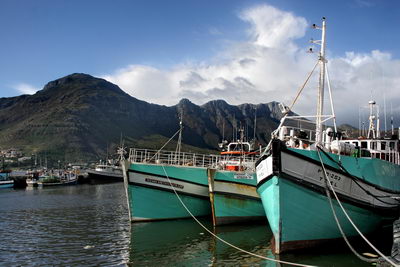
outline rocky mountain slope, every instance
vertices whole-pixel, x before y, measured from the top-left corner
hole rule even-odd
[[[181,100],[177,105],[168,107],[161,105],[151,104],[137,99],[127,94],[117,86],[103,79],[96,78],[86,74],[73,74],[48,83],[44,88],[33,95],[24,95],[16,97],[0,99],[0,148],[6,148],[15,147],[32,154],[43,153],[58,160],[69,161],[95,159],[105,157],[107,150],[113,150],[120,141],[122,135],[126,145],[157,149],[176,132],[179,127],[179,117],[183,109],[183,121],[184,125],[183,142],[190,151],[199,148],[211,150],[216,150],[218,143],[224,138],[229,140],[237,136],[234,130],[241,126],[250,138],[254,136],[254,120],[257,116],[256,136],[259,143],[265,144],[271,132],[277,125],[281,116],[276,102],[256,105],[244,104],[237,106],[230,105],[222,100],[215,100],[200,106],[194,104],[186,99]]]

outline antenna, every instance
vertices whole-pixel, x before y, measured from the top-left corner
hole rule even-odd
[[[179,126],[180,128],[178,138],[177,145],[175,153],[175,159],[178,164],[179,162],[181,150],[182,137],[183,121],[183,106],[181,110],[181,115],[179,117]]]
[[[359,105],[358,114],[359,112],[358,117],[358,121],[359,135],[359,136],[363,135],[361,133],[361,108]]]
[[[383,96],[384,98],[384,128],[385,130],[384,135],[386,136],[387,127],[386,112],[386,96],[385,92]]]
[[[394,131],[393,118],[392,103],[391,101],[391,127],[392,137],[394,135]]]
[[[253,140],[255,143],[256,137],[256,133],[257,119],[257,106],[255,106],[255,110],[254,123],[254,133]]]
[[[232,123],[233,128],[232,126],[233,129],[232,136],[233,141],[236,141],[236,136],[237,138],[236,131],[236,118],[234,114],[233,125]]]
[[[225,121],[223,118],[223,128],[222,133],[223,137],[222,135],[222,141],[226,140],[225,139],[224,137],[225,131]]]

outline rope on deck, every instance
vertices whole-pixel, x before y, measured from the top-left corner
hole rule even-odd
[[[373,259],[367,258],[361,255],[352,247],[345,234],[341,226],[334,209],[331,197],[328,186],[334,195],[340,207],[347,218],[351,224],[358,233],[373,250],[382,257],[386,261],[394,266],[400,266],[392,261],[376,248],[362,233],[357,227],[351,219],[344,208],[336,193],[326,172],[325,166],[322,159],[320,152],[321,148],[317,145],[317,150],[320,161],[322,166],[325,179],[325,189],[330,205],[332,211],[337,225],[346,243],[349,247],[352,252],[360,259],[366,262],[372,263],[376,263],[379,259]]]
[[[240,248],[228,242],[216,235],[205,226],[195,217],[184,203],[175,189],[172,184],[167,173],[165,167],[164,169],[164,165],[161,165],[172,189],[177,197],[179,201],[192,218],[206,231],[211,235],[216,238],[220,241],[229,246],[237,250],[252,256],[266,260],[278,263],[286,264],[294,266],[309,267],[314,267],[316,266],[289,262],[275,259],[267,257],[250,252]]]
[[[371,196],[377,200],[385,204],[393,206],[397,206],[397,204],[388,203],[388,202],[381,200],[381,198],[390,198],[396,200],[400,205],[400,200],[390,197],[392,196],[387,195],[383,196],[379,196],[371,193],[370,191],[366,189],[359,183],[358,178],[353,175],[347,171],[347,169],[342,165],[340,161],[339,162],[333,159],[328,153],[321,149],[320,152],[322,152],[327,158],[333,162],[354,181],[355,184],[360,187],[361,191],[362,190],[367,194]]]

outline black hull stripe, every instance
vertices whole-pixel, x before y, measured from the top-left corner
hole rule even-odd
[[[279,174],[272,173],[274,174],[269,175],[261,180],[257,185],[257,190],[265,183],[271,179],[275,176],[279,176]]]
[[[388,193],[400,194],[400,191],[393,190],[386,188],[384,188],[380,186],[367,181],[356,176],[354,176],[350,177],[347,173],[338,168],[331,167],[330,165],[324,164],[325,168],[336,172],[341,174],[341,175],[345,176],[350,179],[357,179],[357,181],[367,184],[377,189],[385,192]],[[280,151],[294,156],[302,159],[311,163],[321,166],[321,162],[310,158],[294,151],[287,149],[283,149]]]
[[[166,179],[168,180],[168,177],[170,180],[181,181],[187,183],[203,186],[208,187],[208,185],[203,184],[190,181],[189,181],[174,177],[156,174],[145,172],[138,171],[129,169],[128,172],[129,173],[136,173],[138,174],[149,175]],[[128,176],[129,178],[129,175]]]
[[[236,198],[240,199],[249,200],[261,201],[261,198],[257,197],[259,198],[255,197],[241,194],[232,193],[230,192],[214,191],[214,194],[226,195],[227,196]]]
[[[169,192],[174,194],[175,193],[173,189],[164,188],[151,185],[144,184],[138,183],[130,182],[127,184],[134,186],[142,187],[146,188],[153,189],[161,191]],[[190,193],[176,190],[177,194],[180,195],[184,195],[193,197],[200,198],[207,200],[209,200],[209,196],[204,196]]]
[[[225,183],[234,184],[242,185],[256,188],[257,187],[256,185],[252,185],[245,183],[238,182],[234,181],[230,181],[218,179],[214,179],[214,182],[221,182]]]

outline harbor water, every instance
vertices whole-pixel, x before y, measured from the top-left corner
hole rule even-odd
[[[289,266],[284,264],[277,264],[245,254],[222,243],[205,231],[193,219],[130,224],[128,220],[126,201],[122,182],[113,184],[83,185],[48,188],[4,189],[0,191],[0,265],[5,266]],[[272,235],[266,224],[250,225],[220,226],[214,233],[236,246],[256,254],[274,258],[270,250],[270,240]],[[298,253],[281,256],[280,260],[320,266],[372,266],[360,261],[344,246],[342,249],[320,253]],[[201,221],[207,228],[212,229],[210,220],[202,217]]]

